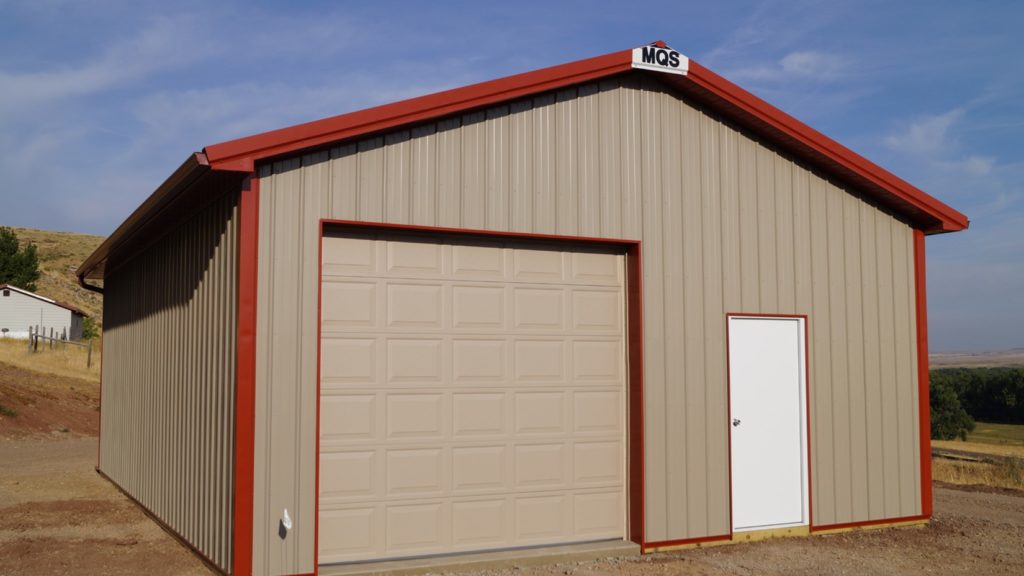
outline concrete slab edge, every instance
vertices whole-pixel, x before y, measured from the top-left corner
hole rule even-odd
[[[600,542],[488,552],[380,562],[321,566],[318,571],[319,576],[411,576],[430,573],[448,573],[553,564],[588,561],[612,557],[640,556],[640,546],[628,541],[606,541]]]

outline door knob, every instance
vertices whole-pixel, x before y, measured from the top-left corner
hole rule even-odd
[[[741,421],[741,420],[737,418],[734,418],[733,417],[732,422],[733,427],[737,427],[740,425]]]

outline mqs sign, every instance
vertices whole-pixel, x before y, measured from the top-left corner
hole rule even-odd
[[[684,75],[687,74],[689,58],[670,48],[653,45],[649,45],[633,49],[632,54],[632,67],[635,68]]]

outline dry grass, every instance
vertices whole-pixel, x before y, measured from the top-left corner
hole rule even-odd
[[[102,303],[102,296],[79,287],[74,273],[78,267],[103,241],[104,237],[64,232],[58,232],[21,228],[14,228],[20,243],[31,242],[36,245],[39,259],[40,277],[37,283],[35,293],[69,304],[82,310],[98,321],[101,319]]]
[[[951,441],[932,440],[932,446],[936,448],[941,448],[953,450],[958,450],[1000,456],[1012,456],[1020,458],[1024,458],[1024,445],[1004,445],[967,441],[967,442],[955,440]]]
[[[38,352],[31,353],[27,350],[28,340],[0,339],[0,362],[36,372],[83,379],[92,382],[99,382],[100,376],[100,362],[101,352],[98,339],[94,344],[91,369],[86,367],[87,359],[87,353],[85,349],[73,346],[68,346],[63,349],[56,348],[51,350],[40,342],[40,348]]]
[[[971,485],[981,485],[1024,490],[1024,465],[1014,462],[1010,462],[995,464],[989,463],[957,461],[940,458],[934,458],[932,462],[933,479],[954,484]]]

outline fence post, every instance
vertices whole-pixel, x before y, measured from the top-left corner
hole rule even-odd
[[[92,339],[90,339],[88,344],[87,361],[87,368],[91,368],[91,359],[92,353],[93,343]]]
[[[49,344],[51,351],[54,347],[54,329],[51,325],[50,331]]]
[[[28,352],[32,352],[32,342],[33,332],[33,328],[30,324],[28,331],[29,336],[28,339]]]

